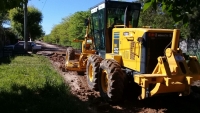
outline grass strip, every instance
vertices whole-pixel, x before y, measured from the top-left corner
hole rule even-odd
[[[55,70],[51,64],[48,59],[43,56],[33,55],[27,56],[17,56],[13,58],[8,58],[0,59],[0,112],[3,113],[60,113],[88,113],[89,111],[85,103],[81,101],[76,97],[70,94],[68,85],[65,84],[63,79]]]

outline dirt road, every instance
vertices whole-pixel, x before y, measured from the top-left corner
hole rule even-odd
[[[200,113],[200,97],[198,93],[196,93],[192,92],[190,96],[184,97],[171,97],[167,96],[161,97],[154,97],[139,101],[137,100],[126,99],[121,103],[117,105],[113,105],[106,103],[102,101],[99,95],[99,93],[89,89],[87,85],[86,78],[85,76],[77,75],[77,73],[72,71],[68,72],[63,72],[59,69],[61,61],[62,63],[65,57],[65,56],[61,54],[56,54],[58,57],[58,59],[52,58],[53,54],[55,56],[54,52],[61,53],[65,53],[66,47],[63,47],[49,44],[41,42],[36,42],[43,46],[43,51],[37,53],[43,55],[47,56],[60,74],[71,87],[71,90],[72,94],[76,95],[80,100],[88,102],[91,108],[93,109],[94,113],[146,113]]]

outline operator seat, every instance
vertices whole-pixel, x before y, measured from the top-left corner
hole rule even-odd
[[[119,17],[115,17],[114,19],[114,23],[107,29],[109,29],[108,34],[109,32],[109,38],[111,34],[111,39],[112,37],[112,29],[113,29],[115,25],[122,25],[123,23],[124,22],[120,19],[117,18]]]
[[[123,24],[122,20],[119,20],[118,17],[116,17],[114,18],[114,22],[108,29],[108,35],[109,45],[112,45],[112,31],[115,25],[122,25]],[[111,47],[109,51],[112,52],[112,48]]]

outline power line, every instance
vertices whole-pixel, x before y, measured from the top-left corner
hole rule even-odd
[[[44,4],[42,8],[42,12],[45,5],[47,0],[45,0]]]

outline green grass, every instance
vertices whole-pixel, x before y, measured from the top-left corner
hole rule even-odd
[[[55,70],[51,65],[47,58],[40,56],[34,55],[32,56],[17,56],[14,58],[9,59],[7,58],[0,60],[0,112],[3,113],[82,113],[89,112],[88,108],[85,106],[87,105],[69,93],[69,87],[65,84],[63,79]]]

